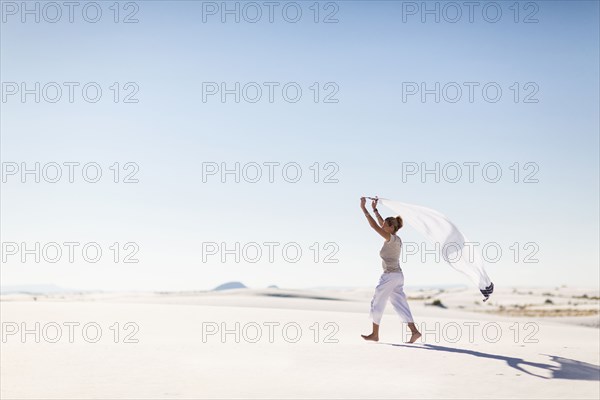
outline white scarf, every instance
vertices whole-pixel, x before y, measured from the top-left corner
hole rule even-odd
[[[379,202],[402,217],[403,221],[412,227],[426,238],[433,244],[440,243],[436,247],[440,256],[454,268],[467,276],[481,291],[492,283],[484,268],[482,257],[476,249],[464,249],[465,243],[469,241],[448,218],[435,210],[417,205],[408,204],[384,198],[379,198]]]

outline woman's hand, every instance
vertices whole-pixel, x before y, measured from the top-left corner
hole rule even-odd
[[[366,198],[364,197],[362,197],[360,198],[361,202],[361,208],[363,208],[364,210],[366,202]]]
[[[372,206],[373,210],[375,210],[377,205],[378,199],[376,196],[375,200],[372,201]]]

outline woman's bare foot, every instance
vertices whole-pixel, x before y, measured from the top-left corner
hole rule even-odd
[[[411,344],[417,341],[422,335],[418,332],[413,332],[410,339],[407,343]]]
[[[378,335],[377,335],[373,333],[369,335],[361,335],[361,336],[363,339],[377,342],[378,340]]]
[[[372,333],[369,335],[361,335],[361,336],[363,339],[377,342],[379,339],[378,335],[379,331],[379,325],[374,323],[373,322],[372,329]]]

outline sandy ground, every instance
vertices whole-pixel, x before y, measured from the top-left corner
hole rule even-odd
[[[554,288],[550,289],[508,289],[496,293],[487,304],[470,289],[409,291],[411,308],[424,337],[413,346],[402,343],[409,333],[388,304],[378,343],[364,341],[359,335],[371,331],[368,310],[372,290],[232,290],[221,292],[22,295],[18,294],[1,296],[2,341],[0,355],[1,399],[42,398],[46,399],[217,398],[600,398],[600,337],[597,292],[576,289]],[[546,310],[542,313],[506,315],[506,310]],[[437,299],[445,308],[431,305]],[[572,311],[555,314],[556,309]]]

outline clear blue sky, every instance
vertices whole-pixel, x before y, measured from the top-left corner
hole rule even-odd
[[[98,82],[104,93],[99,103],[86,103],[76,90],[74,103],[22,102],[14,95],[1,104],[1,157],[3,163],[98,162],[105,174],[100,182],[21,183],[14,176],[1,186],[2,242],[100,242],[105,253],[100,263],[22,263],[14,256],[0,268],[2,285],[51,283],[67,287],[97,289],[209,289],[225,281],[238,280],[254,287],[373,286],[382,266],[378,253],[383,240],[369,227],[358,205],[361,195],[376,195],[435,208],[450,217],[472,241],[500,243],[503,254],[500,262],[488,264],[488,271],[496,285],[599,285],[599,9],[597,1],[540,1],[528,9],[522,1],[517,24],[511,2],[499,2],[503,15],[497,23],[487,23],[478,7],[470,24],[466,8],[457,23],[420,19],[421,14],[402,16],[408,1],[339,1],[337,9],[321,4],[320,20],[333,11],[338,23],[313,23],[312,1],[300,3],[303,15],[298,23],[287,23],[276,9],[273,24],[264,17],[256,23],[225,21],[211,15],[203,23],[201,1],[138,1],[137,24],[113,23],[112,2],[101,2],[103,13],[99,23],[87,23],[76,9],[74,22],[20,22],[20,15],[5,14],[1,27],[1,81],[6,82]],[[202,263],[202,243],[300,242],[304,255],[299,263],[281,262],[221,263],[216,256]],[[298,82],[304,93],[298,103],[284,102],[277,90],[275,102],[220,102],[216,96],[202,103],[202,82],[282,82]],[[287,183],[277,174],[275,183],[222,182],[216,177],[202,183],[202,162],[233,163],[298,162],[304,175],[298,183]],[[496,162],[503,168],[499,183],[487,183],[479,173],[472,184],[464,178],[456,183],[402,179],[402,163]],[[495,82],[504,90],[500,102],[486,102],[477,88],[473,104],[464,95],[457,103],[420,101],[418,95],[402,102],[402,82],[433,83]],[[445,264],[411,258],[404,266],[407,286],[469,283]],[[114,242],[139,244],[138,264],[112,263],[109,245]],[[138,184],[111,183],[111,164],[133,162],[139,164]],[[110,101],[112,83],[135,82],[139,88],[137,104]],[[311,261],[310,244],[336,242],[338,263],[329,263]],[[338,183],[312,183],[311,164],[336,163]],[[510,167],[517,161],[521,167],[528,162],[536,163],[538,183],[513,182]],[[312,102],[310,86],[319,81],[323,95],[332,91],[323,87],[328,81],[337,84],[336,103]],[[526,242],[536,242],[538,263],[523,263]],[[537,84],[536,103],[523,103],[528,81]],[[399,233],[405,242],[423,240],[407,227]],[[521,244],[519,262],[514,262],[510,245]],[[520,83],[520,102],[512,101],[514,81]],[[120,19],[135,9],[121,10]],[[522,23],[527,16],[539,22]]]

